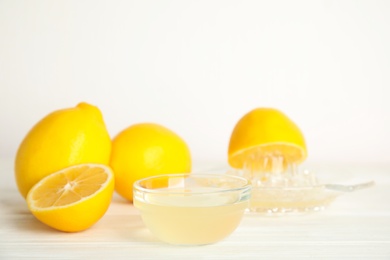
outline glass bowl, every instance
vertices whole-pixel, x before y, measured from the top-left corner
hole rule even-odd
[[[134,183],[134,192],[133,201],[134,205],[139,211],[142,217],[144,223],[156,237],[165,242],[178,245],[200,245],[214,243],[223,239],[230,235],[238,226],[248,206],[251,192],[251,187],[250,182],[246,179],[241,177],[222,174],[167,174],[140,180]]]

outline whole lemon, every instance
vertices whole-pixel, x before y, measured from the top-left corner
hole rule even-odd
[[[172,131],[163,126],[152,123],[140,123],[129,127],[118,134],[112,141],[112,151],[110,165],[114,172],[115,178],[115,189],[121,196],[131,201],[133,197],[133,183],[138,180],[144,178],[161,174],[172,173],[187,173],[191,171],[191,157],[189,148],[182,138]]]
[[[101,112],[97,107],[86,103],[80,103],[76,107],[64,109],[52,112],[37,123],[28,133],[20,145],[16,155],[15,164],[15,176],[18,189],[24,198],[32,186],[46,176],[69,166],[84,163],[98,163],[108,165],[111,151],[111,140],[106,128]]]
[[[273,157],[277,156],[283,158],[283,165],[280,165],[285,168],[290,163],[301,163],[307,156],[307,150],[304,137],[298,126],[288,117],[278,109],[270,108],[257,108],[250,111],[241,118],[237,123],[231,135],[228,151],[228,162],[234,168],[243,169],[246,163],[255,160],[259,161],[268,156]],[[264,166],[269,170],[273,165],[265,161]]]

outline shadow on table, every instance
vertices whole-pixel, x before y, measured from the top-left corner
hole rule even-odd
[[[6,221],[7,225],[5,225],[7,229],[17,230],[19,231],[35,233],[43,231],[48,232],[55,232],[54,230],[47,226],[39,222],[30,212],[25,201],[22,197],[16,190],[12,189],[6,190],[2,190],[3,196],[0,196],[0,210],[1,218]]]
[[[83,240],[94,241],[139,242],[154,243],[159,242],[144,225],[141,217],[134,208],[131,202],[122,199],[115,195],[109,209],[103,217],[94,225],[90,228],[81,232],[71,233],[61,232],[49,227],[42,223],[33,216],[29,210],[25,201],[19,193],[14,189],[1,190],[2,196],[0,196],[0,219],[3,227],[10,230],[11,232],[15,231],[25,235],[29,234],[34,235],[38,234],[43,235],[47,233],[48,237],[41,237],[42,240],[51,239],[57,240],[67,239],[71,237]]]
[[[111,232],[115,232],[115,237],[122,241],[140,242],[153,243],[161,243],[154,236],[145,226],[141,217],[138,212],[130,201],[124,199],[119,196],[115,195],[112,202],[110,206],[109,213],[105,215],[103,220],[99,225],[103,226]]]

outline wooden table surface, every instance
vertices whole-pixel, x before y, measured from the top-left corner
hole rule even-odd
[[[2,158],[0,162],[0,259],[20,259],[25,258],[48,259],[244,259],[369,259],[390,259],[390,165],[368,164],[363,165],[351,164],[315,164],[316,169],[334,176],[346,174],[371,178],[377,183],[374,187],[340,196],[325,211],[295,216],[271,217],[257,215],[246,215],[237,230],[228,238],[215,244],[203,246],[173,246],[160,242],[145,228],[138,212],[133,206],[116,195],[107,213],[98,223],[88,230],[77,233],[64,233],[53,230],[40,223],[30,214],[26,205],[16,188],[13,171],[13,160]],[[198,165],[196,169],[201,170],[203,165]]]

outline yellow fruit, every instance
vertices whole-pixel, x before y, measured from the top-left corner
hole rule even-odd
[[[121,196],[131,201],[133,196],[133,183],[138,180],[144,178],[161,174],[172,173],[187,173],[191,171],[191,158],[189,149],[185,142],[176,134],[170,130],[160,125],[151,123],[144,123],[131,126],[121,132],[113,139],[112,146],[112,152],[110,165],[114,172],[116,185],[115,189]]]
[[[98,221],[105,213],[109,207],[114,190],[114,176],[110,168],[106,166],[97,164],[83,164],[69,167],[47,176],[38,182],[29,192],[27,196],[27,203],[30,210],[36,218],[45,224],[60,231],[71,232],[75,232],[84,230],[90,227]]]
[[[25,197],[32,186],[44,177],[66,167],[83,163],[96,163],[108,165],[111,151],[111,140],[105,126],[101,112],[97,107],[84,103],[80,103],[76,107],[55,111],[45,117],[32,128],[21,143],[17,152],[15,163],[15,175],[18,188],[21,194]]]
[[[228,160],[230,165],[235,168],[242,169],[245,163],[251,160],[263,160],[264,165],[269,171],[272,164],[267,162],[270,158],[281,157],[283,163],[282,167],[286,167],[289,163],[301,163],[307,156],[307,152],[304,137],[297,125],[284,114],[277,109],[267,108],[257,108],[247,113],[238,121],[231,135],[228,152]]]

